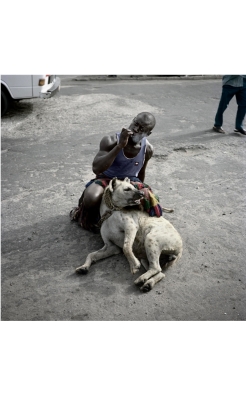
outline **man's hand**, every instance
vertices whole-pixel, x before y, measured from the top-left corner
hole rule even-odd
[[[128,129],[122,128],[118,145],[119,146],[122,148],[123,148],[127,145],[129,137],[134,134],[133,133],[130,129]]]

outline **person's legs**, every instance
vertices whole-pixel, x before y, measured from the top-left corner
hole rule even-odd
[[[70,217],[71,221],[76,221],[82,227],[87,230],[92,231],[98,233],[99,228],[97,225],[100,218],[100,205],[103,193],[104,193],[104,188],[106,185],[104,181],[104,187],[100,186],[102,185],[95,184],[94,180],[92,180],[86,184],[86,187],[81,196],[78,203],[78,207],[74,207],[70,212]]]
[[[104,192],[104,188],[97,184],[93,183],[87,187],[84,192],[83,197],[83,203],[84,207],[88,214],[89,219],[92,224],[96,224],[98,221],[99,211],[102,198]]]
[[[99,208],[104,190],[105,189],[101,186],[95,183],[91,183],[84,191],[83,196],[83,202],[86,208],[90,209],[91,208],[95,207]],[[80,204],[81,202],[81,197],[79,203]]]
[[[228,85],[224,85],[222,88],[222,92],[220,101],[217,112],[215,117],[215,121],[214,126],[218,128],[222,126],[223,122],[223,114],[227,107],[229,103],[232,98],[236,93],[238,89],[232,86]]]
[[[238,130],[243,130],[243,122],[245,117],[246,111],[246,79],[244,79],[244,83],[243,87],[239,88],[239,90],[236,94],[236,98],[238,106],[236,117],[235,128]]]

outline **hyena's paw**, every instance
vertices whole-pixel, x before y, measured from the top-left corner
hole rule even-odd
[[[134,284],[138,286],[142,286],[146,281],[146,280],[143,276],[142,274],[141,276],[137,278],[134,282]]]
[[[85,267],[81,266],[77,268],[76,269],[76,273],[79,274],[87,274],[89,270],[88,267]]]
[[[141,266],[141,265],[140,261],[136,259],[137,260],[133,263],[135,264],[131,264],[131,273],[134,274],[138,272]]]
[[[149,292],[151,289],[152,291],[152,289],[155,284],[155,282],[151,279],[150,279],[144,283],[140,288],[141,291],[147,293],[145,292]]]

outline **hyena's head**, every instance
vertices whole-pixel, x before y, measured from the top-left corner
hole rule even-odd
[[[123,181],[116,179],[118,178],[114,178],[110,181],[109,185],[109,189],[111,193],[113,203],[118,207],[122,207],[138,205],[140,204],[140,199],[144,197],[144,193],[138,190],[130,183],[130,179],[126,177]]]

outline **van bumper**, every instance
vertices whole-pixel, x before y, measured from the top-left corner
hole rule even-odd
[[[39,97],[44,99],[49,98],[55,95],[60,90],[61,82],[59,77],[56,77],[54,83],[51,88],[50,88],[45,92],[40,92]]]

